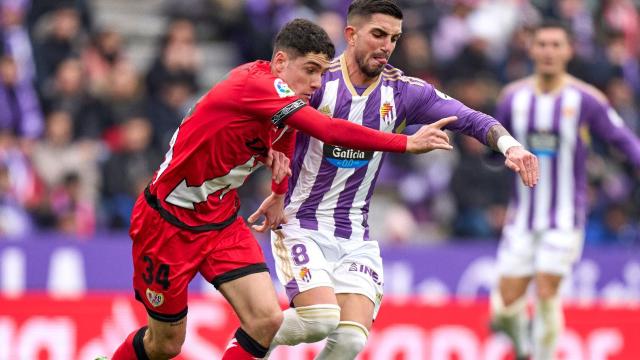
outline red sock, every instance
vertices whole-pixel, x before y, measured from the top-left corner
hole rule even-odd
[[[231,341],[223,355],[221,360],[252,360],[257,359],[241,347],[234,337]]]
[[[111,359],[112,360],[149,360],[145,352],[142,344],[142,340],[146,331],[147,327],[146,326],[142,328],[134,331],[128,335],[126,339],[116,350]],[[136,347],[142,346],[143,349],[136,349]],[[140,354],[140,350],[143,352]]]

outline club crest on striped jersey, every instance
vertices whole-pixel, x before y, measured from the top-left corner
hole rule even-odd
[[[301,280],[308,282],[311,280],[311,273],[309,268],[305,267],[303,267],[300,271],[299,275]]]
[[[274,81],[274,86],[276,90],[276,91],[280,98],[290,97],[295,95],[295,93],[282,79],[278,78],[277,77]]]
[[[325,115],[330,116],[332,116],[332,112],[330,107],[328,106],[330,105],[325,105],[319,108],[318,107],[318,112],[319,111]]]
[[[380,116],[383,121],[387,123],[392,121],[393,115],[393,105],[389,102],[387,101],[383,103],[383,104],[380,108]]]

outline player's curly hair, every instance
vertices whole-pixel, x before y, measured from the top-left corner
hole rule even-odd
[[[391,0],[354,0],[348,8],[347,18],[349,22],[356,16],[370,17],[371,15],[380,14],[388,15],[401,20],[403,19],[403,15],[402,11],[395,1]]]
[[[276,36],[274,44],[274,53],[281,50],[293,53],[294,57],[306,55],[310,53],[326,54],[330,60],[335,56],[335,48],[327,33],[318,25],[308,20],[302,19],[294,19],[285,25]]]

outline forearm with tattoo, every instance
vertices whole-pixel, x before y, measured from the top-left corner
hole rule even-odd
[[[509,136],[510,135],[508,131],[501,125],[500,124],[496,124],[490,128],[487,134],[487,144],[494,150],[499,151],[497,144],[498,139],[502,136],[505,135]]]

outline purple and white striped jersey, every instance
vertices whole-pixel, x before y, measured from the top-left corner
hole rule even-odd
[[[539,230],[554,229],[569,230],[582,228],[585,223],[587,201],[586,196],[587,184],[585,168],[590,135],[596,136],[621,150],[635,166],[640,167],[640,142],[626,126],[621,118],[609,104],[603,94],[593,87],[575,78],[567,76],[567,81],[561,89],[552,93],[541,93],[535,86],[533,77],[526,78],[509,85],[505,90],[496,112],[496,117],[514,137],[538,157],[540,176],[538,183],[534,188],[527,188],[516,178],[515,190],[509,206],[508,225],[520,229]]]
[[[365,240],[369,238],[367,221],[369,204],[384,155],[380,152],[369,152],[336,147],[298,132],[289,187],[285,203],[285,211],[290,223],[305,229],[319,230],[344,239]],[[469,135],[485,143],[489,128],[499,123],[491,117],[468,108],[458,101],[438,91],[431,85],[420,79],[404,76],[401,71],[387,64],[377,81],[359,93],[349,79],[343,55],[333,61],[324,75],[321,88],[315,92],[311,100],[311,105],[330,116],[343,119],[372,128],[387,132],[402,132],[407,125],[432,123],[442,118],[454,115],[459,119],[446,128]]]

